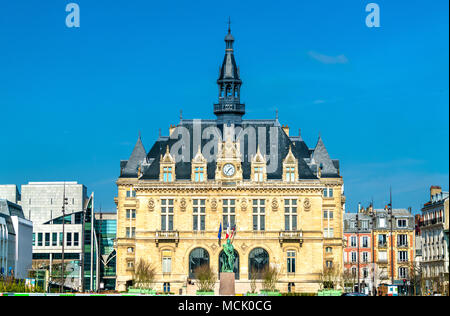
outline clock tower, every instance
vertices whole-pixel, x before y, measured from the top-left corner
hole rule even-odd
[[[215,179],[225,182],[233,182],[242,181],[243,178],[240,146],[239,142],[233,142],[230,136],[225,142],[219,142],[219,146],[218,150],[216,168]]]
[[[240,78],[239,68],[237,66],[234,56],[234,52],[233,45],[234,39],[231,33],[230,23],[229,22],[228,33],[225,38],[226,45],[225,56],[222,64],[217,82],[219,90],[219,102],[214,105],[214,113],[217,117],[217,120],[223,122],[221,123],[230,124],[242,121],[242,117],[245,113],[245,105],[240,103],[240,93],[242,82]]]

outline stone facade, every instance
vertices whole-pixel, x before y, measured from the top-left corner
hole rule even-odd
[[[300,136],[289,135],[289,127],[280,125],[278,118],[267,120],[244,120],[245,106],[240,101],[241,81],[233,51],[234,39],[230,31],[225,38],[226,52],[217,82],[219,89],[219,102],[213,106],[217,120],[186,120],[181,117],[178,126],[170,125],[169,136],[160,136],[148,152],[144,148],[140,137],[129,159],[120,163],[120,175],[117,181],[118,194],[115,200],[117,207],[117,290],[124,291],[132,282],[134,268],[141,259],[150,262],[156,270],[156,290],[192,294],[196,291],[194,267],[207,263],[218,276],[221,248],[218,238],[219,227],[237,227],[233,243],[239,260],[235,267],[236,293],[244,293],[250,290],[250,273],[272,266],[281,273],[277,287],[279,291],[317,292],[322,284],[321,280],[326,266],[343,271],[343,215],[345,207],[345,198],[343,194],[343,180],[339,172],[339,161],[331,159],[320,136],[315,148],[309,148]],[[220,287],[216,282],[216,294]]]

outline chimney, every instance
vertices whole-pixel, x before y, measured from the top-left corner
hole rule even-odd
[[[171,124],[169,128],[169,137],[171,135],[174,130],[175,130],[176,126]]]
[[[287,136],[289,136],[289,126],[287,125],[282,125],[282,129],[283,129]]]
[[[358,206],[358,213],[362,212],[361,211],[361,204],[359,201]]]
[[[442,192],[442,188],[439,186],[431,186],[430,189],[430,201],[432,200],[433,196],[437,194]]]

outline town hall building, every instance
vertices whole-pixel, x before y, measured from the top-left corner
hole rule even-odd
[[[251,278],[261,279],[261,271],[270,266],[279,270],[278,290],[282,292],[318,292],[326,270],[343,271],[343,216],[345,209],[345,199],[339,161],[331,158],[320,136],[314,147],[308,147],[300,135],[292,136],[287,125],[281,125],[278,119],[252,120],[244,119],[246,105],[240,102],[242,82],[234,54],[234,39],[229,28],[225,39],[226,49],[218,80],[218,100],[213,109],[216,120],[181,119],[178,124],[169,126],[169,136],[160,136],[147,152],[139,136],[129,159],[120,162],[120,175],[117,180],[118,194],[115,200],[117,207],[117,269],[116,290],[123,291],[132,285],[134,267],[142,259],[151,264],[156,270],[155,290],[193,295],[197,289],[195,270],[206,263],[218,276],[224,256],[218,238],[219,227],[237,227],[233,242],[236,260],[235,266],[236,294],[250,291]]]

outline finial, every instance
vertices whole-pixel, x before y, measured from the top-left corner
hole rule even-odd
[[[229,15],[228,28],[228,32],[230,35],[231,31],[231,18]]]
[[[138,134],[139,134],[139,138],[141,141],[141,131],[139,129]]]
[[[182,121],[182,110],[180,108],[180,121]]]
[[[159,137],[161,137],[161,128],[159,128]]]
[[[278,120],[278,109],[276,109],[276,120]]]

